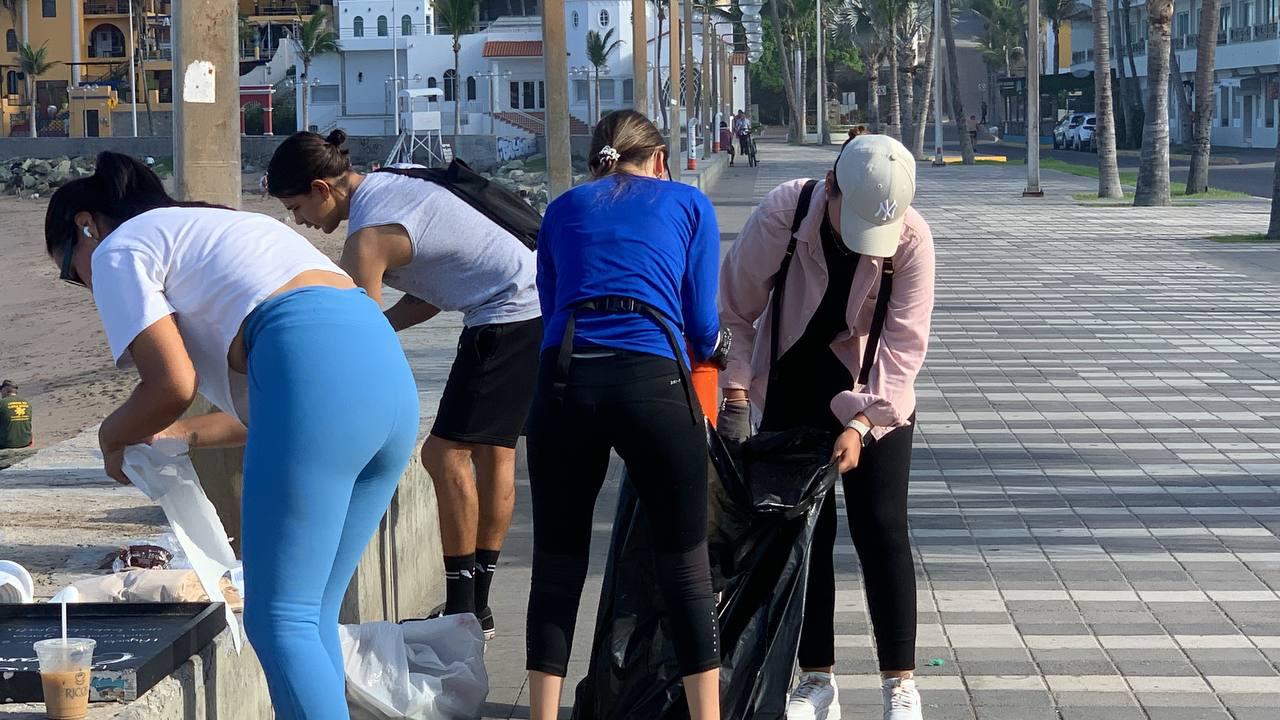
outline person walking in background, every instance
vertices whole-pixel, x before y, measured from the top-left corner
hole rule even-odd
[[[975,115],[970,115],[966,123],[966,128],[972,143],[976,144],[980,126],[978,119]]]
[[[734,133],[738,140],[739,144],[739,152],[744,157],[749,157],[751,153],[750,144],[751,120],[744,110],[740,110],[737,115],[734,121]]]
[[[653,527],[656,570],[692,720],[719,720],[719,643],[707,548],[707,450],[703,412],[694,397],[685,340],[695,361],[713,357],[721,337],[715,304],[720,235],[711,201],[696,188],[666,180],[666,143],[660,132],[641,114],[626,109],[605,116],[595,130],[588,158],[593,181],[565,192],[548,207],[542,227],[538,254],[538,290],[547,327],[527,439],[535,543],[528,609],[527,652],[531,720],[556,719],[589,558],[593,511],[613,450],[626,462],[627,475]]]
[[[122,468],[125,447],[164,437],[182,438],[192,447],[244,447],[242,548],[246,586],[245,630],[265,673],[276,717],[285,720],[345,720],[348,716],[338,618],[343,598],[364,550],[386,511],[413,450],[419,418],[417,389],[405,354],[377,305],[340,269],[301,235],[268,216],[172,199],[154,172],[128,156],[107,152],[99,154],[94,174],[63,185],[50,199],[45,222],[46,249],[64,281],[91,290],[116,364],[136,366],[140,381],[128,399],[104,420],[98,432],[107,476],[128,483]],[[222,412],[180,421],[198,392],[215,404]],[[360,421],[335,410],[332,383],[341,380]]]
[[[885,135],[865,135],[848,140],[824,181],[790,181],[772,191],[752,215],[726,256],[721,273],[721,321],[735,337],[721,381],[725,401],[717,428],[729,439],[749,437],[754,414],[763,432],[808,427],[829,430],[835,439],[832,457],[842,475],[846,512],[863,573],[882,679],[885,720],[921,720],[921,700],[915,685],[916,585],[907,521],[908,485],[916,401],[913,386],[926,354],[934,296],[934,251],[930,228],[911,206],[915,189],[915,159],[901,143]],[[834,491],[825,499],[814,536],[798,657],[800,676],[788,703],[788,720],[839,720],[840,710],[834,671],[835,590],[833,552],[837,524]],[[769,309],[776,278],[786,276],[777,328]]]
[[[733,134],[728,122],[721,118],[719,129],[721,146],[730,158],[730,167],[734,166],[736,153],[733,141]],[[732,118],[735,122],[737,118]]]
[[[18,387],[10,380],[5,380],[0,386],[0,442],[5,449],[24,448],[33,445],[32,413],[30,403],[18,395]]]
[[[327,137],[304,131],[291,136],[276,150],[268,169],[270,191],[299,222],[331,234],[346,220],[347,238],[340,263],[375,301],[381,302],[384,283],[406,294],[385,313],[397,332],[427,321],[443,310],[462,311],[464,328],[431,432],[422,449],[422,459],[437,493],[446,579],[445,614],[475,613],[488,640],[497,634],[489,601],[491,585],[513,512],[515,493],[515,450],[532,399],[542,327],[535,282],[535,255],[515,237],[441,185],[386,170],[365,175],[355,172],[343,145],[347,135],[337,129]]]

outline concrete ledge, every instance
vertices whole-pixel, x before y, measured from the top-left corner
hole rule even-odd
[[[709,159],[699,159],[697,163],[698,170],[683,170],[679,177],[680,181],[698,188],[704,193],[709,193],[712,187],[722,175],[728,164],[728,158],[727,153],[713,153]],[[682,158],[682,168],[685,161]]]

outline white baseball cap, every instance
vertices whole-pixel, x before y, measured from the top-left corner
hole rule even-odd
[[[835,175],[841,194],[839,234],[847,247],[858,254],[876,257],[892,257],[897,251],[906,213],[914,198],[915,184],[915,159],[909,150],[898,141],[886,135],[869,134],[856,137],[844,146],[836,162]]]

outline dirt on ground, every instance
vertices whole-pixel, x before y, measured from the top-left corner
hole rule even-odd
[[[19,394],[32,403],[36,447],[47,447],[98,423],[127,397],[136,382],[135,372],[115,369],[90,292],[58,281],[58,272],[45,251],[43,228],[47,199],[29,200],[0,196],[0,217],[5,218],[0,231],[0,265],[4,282],[0,294],[0,379],[10,379],[20,387]],[[243,196],[242,209],[285,219],[285,213],[278,201],[258,194],[258,176],[245,176],[243,186],[256,190]],[[292,226],[336,260],[345,232],[341,229],[328,237],[312,229]],[[7,466],[7,457],[0,457],[0,467]]]

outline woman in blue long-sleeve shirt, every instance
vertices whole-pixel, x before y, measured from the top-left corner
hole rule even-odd
[[[605,117],[595,130],[589,162],[595,180],[557,197],[546,212],[539,239],[538,288],[546,328],[539,377],[528,432],[534,523],[534,559],[528,615],[528,662],[533,720],[556,718],[589,556],[593,509],[613,448],[626,462],[629,478],[652,523],[658,574],[693,720],[719,719],[719,643],[706,546],[706,451],[704,421],[689,384],[688,362],[709,359],[716,350],[720,332],[716,305],[719,232],[712,204],[698,189],[666,180],[666,148],[661,134],[642,114],[624,110]]]

